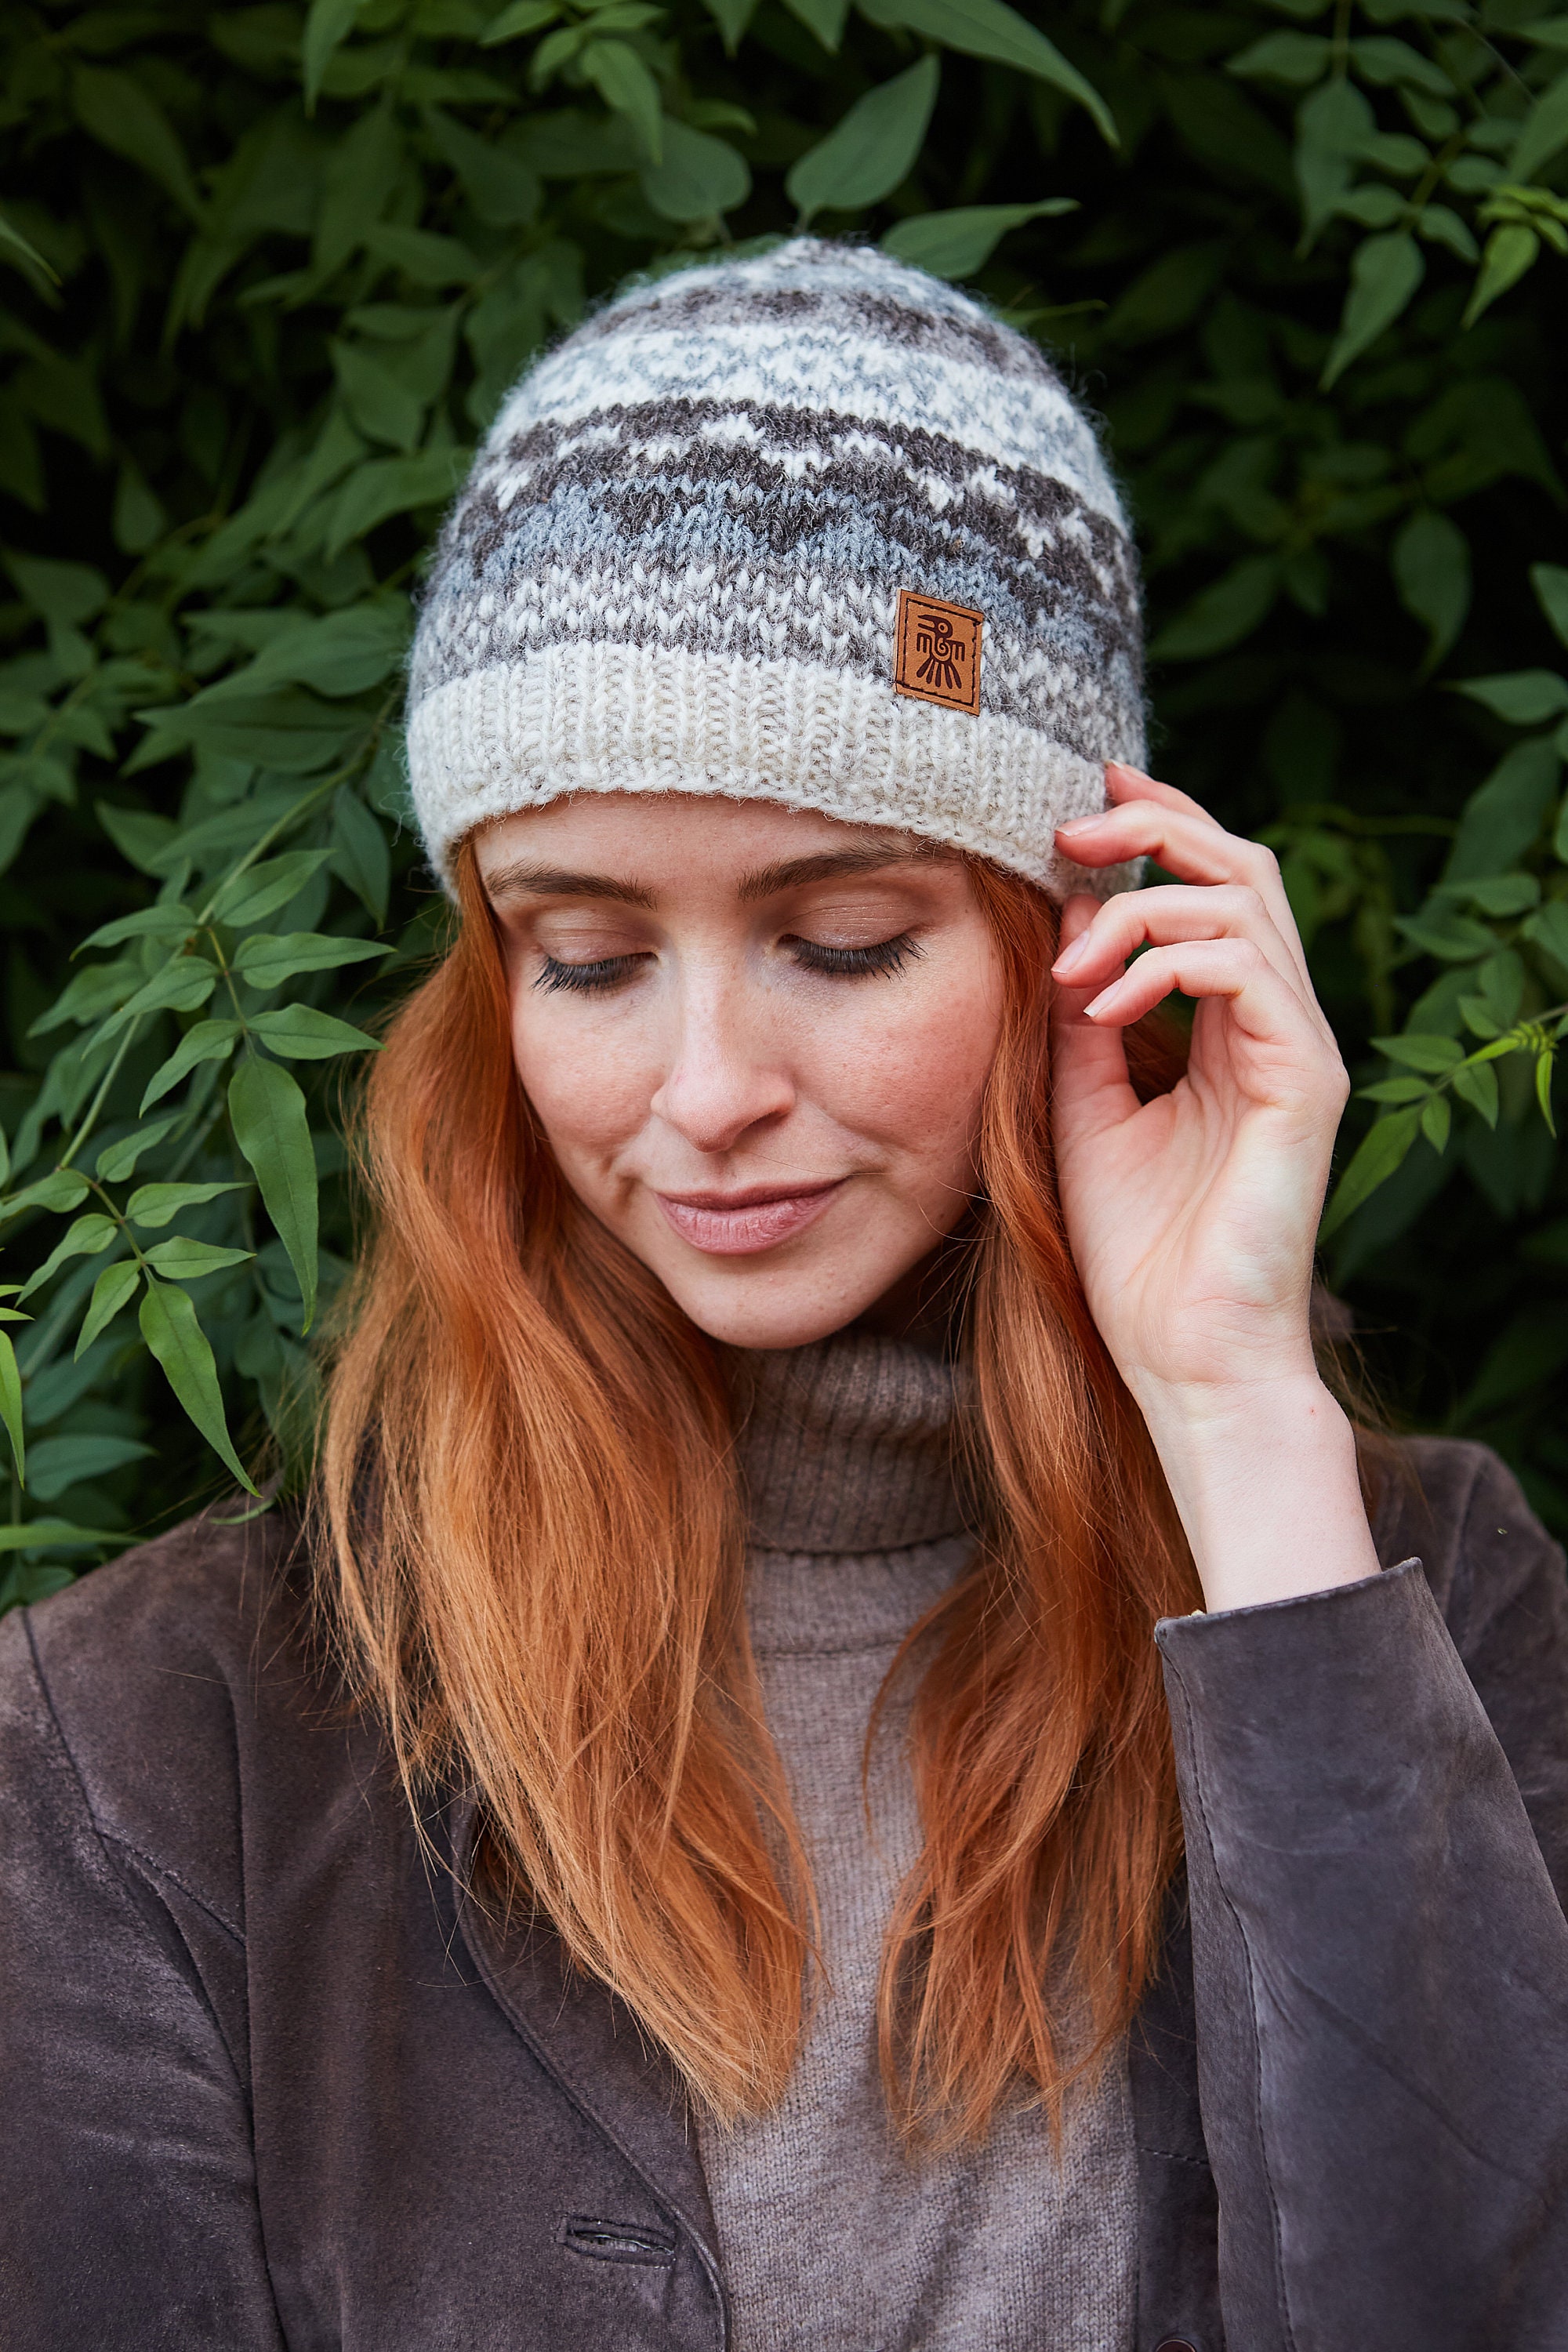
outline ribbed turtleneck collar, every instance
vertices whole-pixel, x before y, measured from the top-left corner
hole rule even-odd
[[[956,1446],[967,1383],[965,1372],[910,1341],[847,1331],[818,1343],[789,1350],[738,1351],[734,1360],[742,1413],[739,1451],[754,1546],[765,1549],[813,1554],[865,1554],[928,1542],[963,1531],[967,1522],[956,1471]]]

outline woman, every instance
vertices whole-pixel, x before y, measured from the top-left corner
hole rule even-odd
[[[370,1084],[366,1157],[379,1222],[334,1374],[316,1529],[194,1524],[4,1626],[6,2342],[75,2347],[1074,2347],[1074,2352],[1560,2345],[1568,2332],[1568,1933],[1552,1883],[1568,1866],[1568,1620],[1560,1560],[1495,1458],[1453,1444],[1364,1449],[1315,1365],[1308,1318],[1313,1238],[1345,1083],[1272,861],[1141,772],[1137,598],[1127,531],[1090,430],[1039,354],[966,299],[875,255],[804,241],[647,286],[597,315],[518,387],[449,525],[423,610],[409,698],[415,805],[463,919],[450,956],[397,1017]],[[1175,990],[1197,1002],[1186,1069],[1148,1016]]]

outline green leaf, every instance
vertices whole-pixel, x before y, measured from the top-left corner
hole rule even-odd
[[[183,904],[145,908],[101,925],[73,949],[73,957],[91,949],[117,946],[133,938],[183,939],[196,928],[196,916]]]
[[[411,392],[374,353],[335,340],[330,348],[343,404],[356,426],[368,437],[411,452],[421,436],[426,404]]]
[[[201,218],[202,203],[180,142],[164,112],[140,81],[127,72],[81,66],[73,74],[72,95],[78,120],[100,144],[133,163],[160,184],[180,206],[195,220]]]
[[[1513,725],[1535,725],[1552,719],[1568,709],[1568,679],[1542,668],[1460,682],[1455,688]]]
[[[1536,100],[1525,121],[1509,160],[1510,175],[1515,182],[1530,182],[1568,145],[1568,72],[1559,76]]]
[[[947,279],[970,278],[984,267],[1003,236],[1033,219],[1058,215],[1077,209],[1077,199],[1056,197],[1031,205],[975,206],[916,215],[900,223],[884,236],[881,247],[896,258]]]
[[[1555,1049],[1551,1045],[1538,1051],[1535,1066],[1535,1087],[1538,1102],[1548,1129],[1554,1138],[1556,1131],[1551,1097]]]
[[[838,53],[848,12],[849,0],[784,0],[784,4],[831,56]],[[726,34],[726,46],[731,55],[755,8],[753,0],[708,0],[708,4],[719,17]],[[737,31],[731,36],[725,16],[719,13],[723,7],[731,21],[740,18]]]
[[[1425,276],[1426,263],[1417,242],[1408,232],[1391,232],[1367,237],[1358,247],[1352,260],[1351,279],[1339,332],[1321,374],[1321,389],[1329,390],[1344,370],[1403,314]]]
[[[170,820],[154,813],[121,807],[100,801],[94,814],[116,847],[138,870],[156,876],[169,875],[180,855],[174,846],[178,830]]]
[[[1303,87],[1320,80],[1327,68],[1332,47],[1328,37],[1280,30],[1265,36],[1228,61],[1225,69],[1234,76],[1266,79]]]
[[[1568,901],[1554,900],[1528,918],[1522,927],[1524,938],[1568,972]]]
[[[187,1281],[253,1260],[254,1252],[216,1246],[181,1234],[144,1251],[144,1261],[165,1278]]]
[[[55,1213],[62,1213],[77,1207],[86,1196],[89,1189],[86,1179],[71,1171],[58,1171],[0,1200],[0,1219],[5,1219],[31,1208],[38,1208]]]
[[[437,108],[426,108],[424,118],[426,130],[442,160],[456,173],[476,214],[487,226],[502,227],[529,226],[537,216],[543,190],[538,174],[503,142],[483,138]],[[551,0],[525,0],[529,6],[545,5],[551,17],[556,13]]]
[[[115,1435],[83,1433],[40,1439],[32,1449],[28,1490],[41,1501],[51,1502],[70,1487],[109,1475],[134,1460],[151,1456],[155,1449],[133,1439]]]
[[[349,1024],[305,1004],[292,1004],[253,1015],[249,1024],[254,1034],[274,1053],[289,1059],[322,1059],[358,1050],[379,1050],[379,1041]]]
[[[217,969],[203,956],[177,955],[107,1019],[100,1034],[106,1039],[144,1014],[154,1011],[192,1012],[205,1003],[218,982]]]
[[[293,1265],[303,1305],[301,1330],[308,1330],[314,1315],[318,1277],[318,1190],[314,1154],[304,1097],[295,1079],[277,1063],[248,1055],[233,1074],[228,1089],[229,1110],[237,1141],[256,1176],[265,1206]]]
[[[301,58],[306,111],[313,115],[324,75],[333,56],[352,30],[365,0],[311,0],[301,41]]]
[[[391,877],[390,858],[384,828],[354,792],[345,787],[334,798],[332,824],[332,863],[335,873],[355,892],[378,925],[385,922]]]
[[[1469,548],[1462,531],[1445,515],[1426,508],[1412,515],[1394,541],[1392,558],[1394,579],[1403,606],[1429,632],[1425,667],[1434,668],[1456,641],[1468,610],[1471,592]]]
[[[21,1380],[13,1343],[8,1333],[0,1330],[0,1416],[10,1440],[17,1482],[26,1483],[26,1447]]]
[[[512,0],[512,5],[503,8],[479,37],[479,47],[490,47],[536,32],[557,18],[561,11],[555,0]]]
[[[1466,1065],[1455,1071],[1451,1082],[1454,1094],[1479,1113],[1489,1128],[1496,1129],[1500,1105],[1498,1082],[1495,1068],[1489,1065]]]
[[[122,1534],[84,1528],[58,1518],[47,1517],[31,1521],[0,1526],[0,1554],[55,1548],[77,1549],[105,1545],[123,1544],[125,1538]]]
[[[638,175],[643,194],[655,210],[674,222],[698,222],[720,216],[745,202],[752,189],[752,173],[743,158],[724,141],[668,117],[662,125],[662,160],[645,167]]]
[[[214,899],[214,919],[238,929],[263,919],[293,898],[332,854],[329,848],[290,852],[254,865],[224,884]]]
[[[1440,1154],[1446,1150],[1451,1128],[1451,1108],[1447,1100],[1438,1095],[1427,1101],[1421,1114],[1421,1131],[1434,1150]]]
[[[185,1182],[153,1182],[136,1189],[126,1205],[126,1216],[133,1223],[146,1229],[166,1225],[177,1211],[189,1205],[200,1205],[229,1192],[247,1189],[243,1183],[231,1181]]]
[[[82,563],[10,552],[5,557],[5,565],[26,604],[43,619],[59,628],[80,626],[100,612],[110,595],[110,584],[103,572]]]
[[[101,1182],[117,1182],[128,1181],[142,1155],[168,1135],[179,1122],[179,1115],[175,1114],[135,1129],[100,1150],[94,1171]]]
[[[1457,837],[1445,868],[1445,887],[1468,878],[1506,874],[1534,843],[1547,820],[1560,767],[1559,753],[1550,738],[1535,737],[1514,745],[1465,804]]]
[[[140,1328],[148,1348],[163,1368],[175,1395],[189,1418],[244,1487],[252,1496],[258,1494],[240,1463],[229,1437],[212,1348],[199,1324],[193,1302],[182,1288],[160,1281],[149,1280],[139,1308]]]
[[[235,956],[234,968],[248,985],[263,991],[276,988],[299,972],[337,968],[353,962],[384,958],[391,950],[386,945],[321,933],[298,932],[280,936],[255,932],[243,942]]]
[[[445,507],[457,489],[466,464],[465,451],[436,448],[407,457],[372,460],[351,474],[336,497],[328,530],[325,551],[329,562],[391,516],[423,507]]]
[[[928,55],[900,76],[872,89],[851,107],[830,134],[795,163],[785,179],[785,194],[798,208],[802,228],[824,208],[851,213],[881,201],[905,180],[919,155],[937,95],[941,70],[935,55]]]
[[[1373,1038],[1372,1044],[1387,1057],[1415,1070],[1429,1074],[1442,1074],[1451,1069],[1464,1058],[1463,1048],[1456,1039],[1447,1035],[1407,1034],[1403,1035]]]
[[[242,1033],[238,1020],[210,1019],[196,1023],[182,1038],[174,1052],[154,1071],[144,1090],[139,1109],[142,1115],[201,1063],[226,1058]]]
[[[74,1353],[79,1361],[113,1319],[130,1301],[142,1280],[141,1270],[133,1259],[113,1263],[101,1273],[95,1285]]]
[[[1110,145],[1121,143],[1115,122],[1102,97],[1040,31],[1002,0],[860,0],[860,13],[880,26],[909,29],[953,50],[996,63],[1053,86],[1085,108]]]
[[[1413,1076],[1405,1076],[1376,1082],[1356,1091],[1361,1098],[1382,1104],[1406,1104],[1426,1101],[1434,1092],[1428,1081]]]
[[[655,166],[662,161],[664,151],[661,102],[658,85],[637,51],[625,40],[594,39],[583,46],[578,61],[584,77],[597,89],[612,111],[624,115],[632,123],[644,153]]]
[[[1361,1143],[1334,1192],[1320,1228],[1320,1243],[1334,1232],[1401,1166],[1419,1131],[1421,1112],[1413,1108],[1397,1110],[1374,1124]]]
[[[1274,607],[1281,583],[1280,562],[1273,554],[1242,558],[1226,575],[1200,593],[1155,639],[1149,650],[1152,661],[1181,661],[1199,659],[1227,649],[1248,636]]]
[[[47,1257],[23,1286],[17,1296],[24,1299],[47,1284],[64,1264],[76,1256],[100,1255],[118,1237],[119,1229],[113,1218],[98,1212],[76,1219]]]
[[[1539,255],[1541,239],[1535,229],[1518,222],[1502,224],[1492,230],[1483,252],[1482,264],[1461,323],[1466,329],[1472,325],[1493,302],[1509,290],[1530,270]]]
[[[1568,646],[1568,568],[1543,563],[1536,563],[1530,568],[1530,577],[1539,603],[1554,633]]]

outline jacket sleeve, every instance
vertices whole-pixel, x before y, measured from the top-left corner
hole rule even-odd
[[[263,2257],[247,2101],[240,2073],[189,1946],[193,1935],[232,1948],[237,1974],[244,1964],[234,1928],[96,1825],[37,1666],[24,1612],[0,1622],[0,2305],[6,2352],[106,2352],[106,2347],[171,2347],[171,2352],[280,2352],[283,2343]]]
[[[1228,2352],[1527,2352],[1568,2345],[1568,1928],[1557,1894],[1568,1858],[1568,1605],[1562,1562],[1501,1465],[1479,1448],[1443,1449],[1466,1472],[1432,1536],[1457,1642],[1419,1560],[1322,1594],[1160,1625],[1189,1857],[1203,2122],[1219,2191],[1221,2298]]]

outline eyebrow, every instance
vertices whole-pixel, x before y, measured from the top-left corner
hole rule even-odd
[[[894,866],[948,855],[942,844],[918,840],[912,844],[865,844],[780,862],[756,870],[741,880],[738,895],[742,902],[751,904],[813,883],[874,873]],[[656,895],[643,884],[605,875],[517,862],[501,866],[485,881],[487,893],[492,903],[515,896],[595,898],[649,909],[656,906]]]

